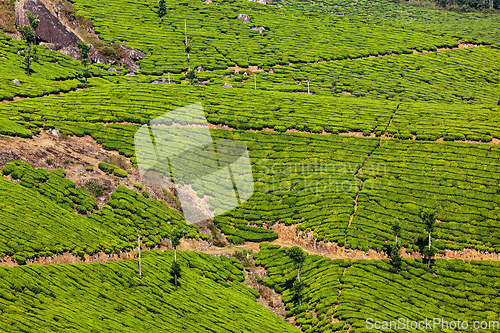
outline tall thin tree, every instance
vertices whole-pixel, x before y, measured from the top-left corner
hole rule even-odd
[[[29,23],[28,25],[24,25],[18,28],[18,30],[26,44],[27,48],[27,55],[25,58],[25,63],[27,67],[27,75],[30,76],[31,59],[32,59],[31,53],[32,45],[36,56],[35,36],[35,31],[39,24],[40,24],[40,20],[33,14],[29,11],[26,11],[25,14],[28,19]]]
[[[174,282],[175,288],[177,291],[177,281],[179,274],[180,276],[181,268],[177,260],[177,247],[178,245],[179,247],[181,238],[185,236],[185,231],[182,229],[174,228],[171,233],[170,238],[172,245],[174,249],[174,261],[172,262],[170,270],[171,270],[171,274],[174,275]]]
[[[84,42],[79,40],[77,43],[79,54],[82,59],[81,61],[84,67],[85,85],[86,88],[87,86],[87,79],[89,75],[88,66],[89,62],[90,64],[89,54],[91,47],[91,45],[87,44]]]
[[[401,265],[402,261],[401,255],[400,253],[401,247],[398,241],[398,237],[400,237],[402,229],[402,222],[398,219],[397,218],[391,221],[391,228],[395,236],[395,242],[390,248],[390,253],[391,261],[392,265],[396,268],[396,273],[399,274],[399,269]]]
[[[159,0],[158,4],[159,8],[158,11],[158,15],[162,20],[162,17],[166,15],[166,1],[164,0]]]
[[[431,239],[432,232],[434,231],[436,222],[436,211],[431,209],[423,209],[420,216],[424,224],[425,230],[427,231],[428,235],[428,248],[424,250],[424,256],[427,257],[428,261],[428,270],[430,273],[430,267],[431,257],[434,256],[435,252],[434,248],[432,248]]]
[[[141,242],[139,234],[138,236],[138,250],[139,266],[139,275],[142,280],[142,274],[141,257]]]
[[[301,297],[300,292],[303,288],[303,284],[301,284],[300,275],[300,268],[305,260],[307,256],[307,254],[298,246],[293,246],[287,250],[287,254],[292,260],[294,264],[297,269],[297,285],[293,288],[296,293],[298,297],[298,302],[300,306],[301,304]]]

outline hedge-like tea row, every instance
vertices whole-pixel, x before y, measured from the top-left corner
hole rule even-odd
[[[178,260],[182,268],[177,291],[174,290],[173,277],[169,271],[173,256],[172,250],[165,252],[147,252],[142,255],[142,279],[138,279],[138,259],[102,264],[70,265],[35,265],[0,268],[0,309],[2,316],[0,331],[56,331],[87,332],[99,331],[126,332],[165,331],[173,332],[190,331],[194,328],[200,332],[298,332],[294,328],[254,301],[259,294],[240,283],[244,278],[241,265],[227,258],[217,258],[204,254],[193,252],[178,253]],[[25,312],[29,310],[31,314],[28,319]]]
[[[500,66],[496,60],[500,57],[500,49],[491,47],[476,47],[467,49],[447,50],[416,54],[403,54],[384,57],[318,63],[296,64],[288,66],[273,67],[273,73],[257,72],[257,89],[262,90],[277,90],[287,92],[308,92],[307,81],[310,79],[310,91],[315,94],[328,95],[340,95],[344,92],[353,96],[395,101],[482,104],[496,105],[500,97],[498,92],[500,88],[498,74]],[[237,88],[254,89],[254,79],[247,76],[245,83],[238,83],[241,74],[229,79],[218,73],[204,73],[203,78],[213,80],[209,84],[220,85],[225,81]]]
[[[197,0],[188,0],[181,2],[170,0],[166,2],[167,13],[161,21],[157,13],[157,1],[151,0],[140,3],[124,0],[118,2],[78,0],[75,5],[79,15],[91,18],[100,38],[108,42],[125,40],[128,45],[146,53],[148,57],[140,62],[141,73],[162,75],[167,72],[179,73],[188,69],[184,32],[184,19],[187,19],[188,38],[193,40],[193,48],[190,55],[192,67],[200,66],[209,70],[224,69],[235,64],[245,68],[250,65],[267,66],[292,62],[312,62],[324,59],[343,59],[384,52],[391,53],[400,50],[420,47],[425,48],[436,46],[452,46],[457,44],[456,38],[389,25],[374,25],[355,19],[328,14],[310,14],[305,16],[302,12],[240,0],[217,0],[210,4],[206,4]],[[240,14],[248,14],[251,18],[251,23],[245,24],[235,18]],[[250,28],[256,26],[262,26],[266,29],[263,35]],[[118,9],[112,12],[106,10],[111,6]]]
[[[399,142],[395,140],[383,140],[381,146],[369,157],[372,163],[384,165],[384,171],[379,174],[377,178],[367,177],[366,181],[371,191],[360,193],[358,200],[358,208],[347,234],[348,246],[361,249],[374,248],[383,249],[385,242],[394,240],[390,227],[390,221],[395,217],[399,218],[404,224],[402,239],[409,244],[420,236],[425,238],[425,229],[419,217],[420,211],[424,208],[437,209],[437,218],[440,222],[436,226],[436,230],[433,236],[436,240],[433,244],[441,249],[459,249],[470,247],[483,251],[500,252],[500,193],[499,189],[500,179],[499,147],[495,145],[452,143]],[[413,250],[417,250],[417,245],[412,243]]]
[[[326,96],[311,96],[278,92],[257,91],[216,87],[192,87],[176,85],[128,84],[121,85],[106,85],[68,94],[13,102],[6,106],[0,105],[0,116],[15,121],[41,125],[43,121],[45,129],[55,127],[68,133],[80,136],[90,134],[107,149],[116,150],[127,156],[131,156],[135,153],[129,147],[134,141],[123,142],[120,138],[109,139],[116,133],[127,132],[122,134],[132,138],[139,126],[110,124],[105,127],[98,123],[121,122],[143,124],[167,112],[195,103],[201,102],[210,123],[225,125],[241,129],[255,129],[272,128],[278,131],[290,129],[313,132],[326,131],[332,133],[355,131],[365,132],[383,131],[397,107],[397,103],[372,100],[358,100],[347,97],[337,98]]]
[[[48,172],[41,168],[36,170],[26,163],[15,161],[7,164],[1,172],[21,181],[18,185],[1,177],[2,196],[0,200],[2,227],[0,234],[0,257],[11,256],[19,263],[24,263],[26,259],[49,256],[67,251],[81,257],[87,254],[93,254],[102,250],[106,253],[128,251],[137,246],[137,234],[141,235],[143,244],[147,247],[152,248],[160,244],[161,240],[169,237],[174,226],[185,229],[187,238],[209,238],[205,235],[198,234],[198,227],[194,225],[187,225],[182,216],[163,202],[145,198],[141,194],[119,186],[102,210],[97,210],[97,205],[89,193],[82,188],[75,188],[74,182],[64,178],[64,171],[60,169]],[[81,214],[92,213],[86,217],[75,215],[75,210]]]
[[[461,12],[441,10],[434,10],[401,4],[385,0],[374,2],[370,0],[359,0],[354,3],[349,0],[327,0],[317,3],[306,0],[286,0],[279,2],[283,7],[292,9],[301,10],[308,12],[317,12],[321,13],[326,12],[360,18],[377,22],[377,24],[384,24],[378,21],[396,23],[405,26],[417,28],[423,31],[429,30],[433,32],[437,31],[446,32],[454,35],[461,36],[462,41],[469,41],[471,37],[484,40],[489,43],[496,43],[500,42],[499,35],[495,32],[500,29],[500,25],[496,13],[485,14],[474,12]]]
[[[256,263],[267,269],[269,277],[260,281],[280,292],[287,309],[287,316],[293,316],[304,332],[334,332],[351,327],[351,331],[360,332],[373,332],[373,328],[368,330],[366,319],[370,318],[374,321],[396,321],[400,318],[407,318],[411,321],[439,318],[449,321],[468,321],[470,329],[475,321],[497,321],[500,308],[498,285],[500,281],[499,262],[487,261],[435,260],[431,266],[431,273],[427,273],[427,264],[420,259],[404,259],[399,274],[395,274],[388,260],[333,260],[315,255],[308,255],[300,271],[302,280],[306,284],[302,296],[302,306],[298,306],[297,299],[293,296],[291,288],[297,272],[284,249],[276,245],[262,244],[259,253],[255,254]],[[485,329],[485,332],[497,332],[498,328]],[[436,331],[442,331],[439,325]]]

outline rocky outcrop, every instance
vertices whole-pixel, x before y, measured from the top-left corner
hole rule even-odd
[[[13,83],[20,86],[22,85],[20,81],[17,79],[15,79],[11,81]]]
[[[140,51],[127,46],[122,44],[120,44],[121,49],[123,50],[126,56],[135,61],[142,60],[146,57],[146,54]]]
[[[99,51],[96,50],[90,54],[90,58],[92,62],[92,63],[107,64],[107,60],[106,59]]]
[[[251,21],[251,19],[249,15],[243,14],[239,14],[237,17],[237,19],[243,20],[242,21],[244,24],[252,22]]]
[[[164,78],[161,78],[161,81],[157,80],[156,80],[151,83],[160,84],[176,84],[173,82],[168,82],[168,80]]]
[[[251,30],[260,31],[258,32],[262,35],[265,30],[265,28],[260,26],[258,27],[252,27]]]
[[[68,31],[56,16],[50,12],[40,0],[27,0],[18,4],[15,10],[15,21],[17,26],[21,26],[29,24],[29,22],[24,12],[28,10],[37,16],[40,20],[40,24],[36,31],[37,41],[39,42],[56,43],[61,46],[70,46],[75,45],[79,39],[73,32]]]
[[[263,4],[268,5],[272,2],[274,1],[271,0],[248,0],[251,1]]]
[[[199,66],[195,69],[196,74],[197,73],[199,73],[204,72],[204,71],[203,67]]]
[[[234,87],[232,85],[228,83],[225,83],[221,86],[224,87],[232,87],[230,88]]]
[[[120,74],[120,71],[116,70],[114,67],[110,67],[108,70],[108,72],[111,72],[116,74]]]
[[[129,58],[125,58],[124,60],[123,58],[123,64],[125,68],[126,68],[132,72],[137,72],[141,69],[140,68],[134,61]]]
[[[79,51],[77,47],[73,46],[67,46],[62,48],[58,51],[60,52],[71,57],[72,58],[80,61],[82,60],[79,54]]]

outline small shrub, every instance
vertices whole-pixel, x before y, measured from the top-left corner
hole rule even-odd
[[[84,215],[82,214],[86,214],[87,210],[88,209],[84,206],[82,205],[78,205],[77,204],[76,209],[79,212],[77,213]]]
[[[50,159],[46,159],[46,164],[50,166],[51,164],[52,166],[52,160]]]
[[[86,169],[87,172],[93,172],[94,170],[93,166],[87,166]]]
[[[142,190],[142,194],[145,198],[149,198],[149,193],[148,192],[144,190],[143,192]]]
[[[91,194],[96,198],[101,196],[105,193],[106,189],[103,185],[100,184],[95,181],[88,181],[84,186],[89,192]]]
[[[126,171],[119,169],[114,169],[114,175],[118,177],[124,178],[127,177],[128,174],[127,171]]]
[[[133,184],[133,186],[139,190],[142,190],[143,186],[139,184]]]

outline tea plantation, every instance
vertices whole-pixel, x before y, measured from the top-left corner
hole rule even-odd
[[[1,313],[0,330],[8,332],[53,332],[57,331],[88,332],[186,331],[207,332],[299,332],[255,302],[258,292],[239,283],[244,279],[240,262],[224,258],[220,259],[194,252],[178,252],[178,260],[182,268],[178,291],[174,290],[169,269],[173,252],[146,252],[142,261],[143,278],[139,279],[137,269],[137,259],[104,264],[68,265],[32,265],[9,268],[0,266],[1,285],[0,309]]]
[[[102,40],[109,42],[123,42],[146,53],[148,58],[140,62],[141,73],[161,75],[166,72],[179,73],[188,69],[187,59],[185,51],[184,19],[187,19],[188,38],[193,40],[193,48],[190,55],[192,67],[202,66],[206,70],[225,69],[236,64],[242,67],[253,65],[261,67],[300,62],[310,63],[321,60],[356,58],[382,52],[391,53],[416,48],[449,47],[457,45],[457,39],[440,33],[430,33],[387,24],[379,26],[360,20],[328,14],[314,14],[305,16],[299,11],[267,6],[245,0],[216,0],[209,4],[195,0],[188,0],[181,2],[172,0],[166,1],[167,13],[161,20],[157,13],[157,1],[151,0],[142,2],[128,1],[97,1],[77,0],[74,5],[79,14],[93,19],[93,23]],[[236,17],[240,14],[250,15],[251,23],[245,24]],[[263,35],[250,28],[260,26],[265,28]],[[120,11],[108,11],[111,6],[119,6]]]
[[[375,330],[367,328],[366,322],[369,317],[373,321],[396,321],[400,318],[416,321],[437,318],[450,322],[458,319],[468,322],[471,329],[475,321],[497,321],[500,305],[498,301],[500,277],[499,262],[450,260],[434,260],[431,273],[427,273],[427,265],[418,259],[404,259],[400,273],[396,275],[388,260],[360,260],[354,261],[339,259],[333,260],[316,255],[308,255],[301,269],[301,279],[305,285],[302,298],[302,305],[298,306],[297,299],[292,292],[291,285],[298,273],[284,249],[276,245],[262,244],[256,263],[266,268],[270,276],[260,281],[281,293],[288,311],[286,316],[294,316],[296,322],[304,332],[345,332],[349,329],[356,332],[371,332]],[[444,331],[439,324],[435,330],[421,329],[416,331]],[[484,332],[494,332],[498,330],[492,327]],[[402,331],[415,331],[410,329]]]
[[[50,256],[68,251],[83,258],[85,254],[94,254],[102,250],[108,254],[113,252],[117,254],[137,247],[137,235],[141,235],[143,244],[147,247],[152,248],[160,244],[161,240],[169,237],[174,225],[188,230],[187,237],[199,238],[196,225],[187,226],[183,218],[178,212],[155,200],[144,198],[142,194],[130,190],[122,186],[118,187],[102,210],[96,210],[97,206],[92,196],[82,188],[76,188],[74,182],[64,178],[65,174],[62,169],[56,169],[49,173],[42,168],[36,170],[26,163],[17,161],[6,164],[1,173],[21,182],[17,185],[1,176],[2,198],[0,202],[2,218],[2,229],[0,246],[0,257],[11,256],[19,263],[24,263],[28,259]],[[34,201],[33,205],[27,203]]]
[[[422,29],[440,31],[463,37],[467,36],[481,39],[489,43],[499,43],[500,39],[497,32],[500,27],[500,22],[497,13],[486,14],[473,12],[469,13],[465,12],[460,13],[441,10],[433,10],[400,4],[395,2],[383,0],[374,2],[369,0],[359,0],[354,3],[348,0],[323,0],[320,2],[313,2],[305,0],[284,0],[279,3],[285,8],[302,10],[307,12],[332,13],[370,20],[377,22],[391,22],[403,25]],[[499,9],[495,3],[495,9]]]
[[[92,26],[103,43],[127,45],[147,54],[136,73],[107,71],[112,64],[91,64],[89,79],[85,81],[83,63],[39,45],[28,77],[24,60],[25,43],[0,33],[0,151],[0,242],[0,332],[380,332],[367,326],[367,320],[397,321],[400,317],[415,321],[438,317],[443,320],[496,321],[500,312],[500,166],[500,64],[499,13],[462,13],[424,9],[389,1],[278,0],[267,4],[244,0],[115,0],[71,0],[57,17],[86,37]],[[200,102],[216,147],[201,146],[182,156],[188,165],[153,166],[171,177],[201,174],[209,165],[198,159],[217,151],[212,170],[227,167],[222,142],[237,141],[246,144],[252,173],[241,182],[254,193],[244,200],[237,188],[238,207],[221,212],[219,207],[229,207],[221,193],[222,181],[192,182],[192,189],[217,216],[198,225],[189,223],[177,189],[164,190],[166,201],[150,198],[148,185],[136,176],[141,160],[134,139],[139,128],[166,125],[149,122],[169,112]],[[295,237],[306,237],[320,254],[322,242],[338,245],[340,260],[302,253],[299,247],[281,248],[279,244],[297,243]],[[85,176],[60,169],[65,161],[57,149],[70,146],[83,160],[92,154],[92,163],[84,162]],[[412,259],[405,254],[400,263],[392,247],[396,238],[407,254],[425,253],[426,249],[448,254],[445,259]],[[172,137],[176,132],[166,130],[152,139],[156,155],[165,151],[156,144],[163,139],[197,145],[193,138]],[[105,196],[80,183],[91,171],[96,180],[112,184]],[[205,121],[192,124],[182,121],[167,124],[194,134]],[[131,169],[121,168],[100,150],[115,151]],[[104,254],[121,259],[111,263],[88,263]],[[455,252],[464,251],[483,261],[458,260]],[[52,264],[55,255],[60,260],[73,256],[80,264]],[[434,226],[429,226],[422,212],[435,211]],[[391,259],[350,260],[354,254]],[[277,226],[290,226],[300,234],[289,235]],[[0,27],[5,17],[5,6],[0,6]],[[232,171],[230,182],[236,189],[236,171]],[[154,251],[167,244],[177,250]],[[53,11],[60,4],[43,1]],[[143,247],[139,256],[138,236]]]

